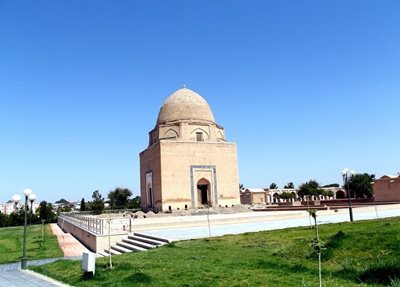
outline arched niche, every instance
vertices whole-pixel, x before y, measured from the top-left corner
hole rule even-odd
[[[178,138],[179,136],[177,131],[171,128],[169,129],[164,133],[163,138]]]
[[[223,131],[218,131],[217,134],[217,139],[220,140],[224,140],[224,136],[222,132]]]
[[[204,141],[209,140],[209,134],[204,130],[200,128],[195,128],[191,133],[191,138],[197,141]]]

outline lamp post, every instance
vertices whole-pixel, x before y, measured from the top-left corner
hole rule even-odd
[[[26,248],[26,240],[27,220],[28,198],[29,198],[29,200],[33,199],[31,202],[36,199],[36,196],[33,194],[31,189],[27,188],[28,189],[24,189],[23,193],[25,197],[24,210],[24,224],[23,243],[23,254],[21,260],[21,269],[25,269],[27,265]],[[16,204],[15,205],[21,200],[21,196],[17,194],[16,194],[12,197],[12,201]]]
[[[349,210],[350,222],[353,222],[353,215],[352,210],[351,197],[349,185],[349,179],[350,175],[352,178],[355,174],[355,171],[353,170],[349,170],[348,168],[344,168],[341,172],[343,178],[344,184],[344,185],[347,184],[347,190],[349,205]]]
[[[36,195],[32,193],[28,196],[28,200],[30,201],[30,224],[31,226],[31,222],[33,213],[33,203],[36,199]]]
[[[31,209],[32,214],[33,212],[33,203],[36,199],[36,195],[32,193],[28,196],[28,200],[29,199],[31,205],[30,207]]]
[[[17,205],[20,201],[21,200],[21,196],[19,194],[15,194],[14,196],[13,194],[12,201],[14,204],[14,210],[16,209]]]

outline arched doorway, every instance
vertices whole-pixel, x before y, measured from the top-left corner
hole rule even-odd
[[[267,202],[268,204],[272,204],[272,198],[271,194],[268,194],[267,197]]]
[[[341,199],[345,198],[345,194],[343,190],[338,190],[336,193],[336,197],[337,199]]]
[[[154,202],[154,196],[152,188],[150,184],[148,184],[147,189],[147,207],[149,208],[153,208]]]
[[[203,178],[197,182],[198,198],[199,205],[210,204],[211,204],[211,192],[210,187],[211,189],[210,183],[207,179]]]
[[[274,193],[273,196],[273,203],[279,203],[280,201],[280,197],[278,193]]]

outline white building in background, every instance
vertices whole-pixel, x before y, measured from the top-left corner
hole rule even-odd
[[[273,189],[251,188],[247,188],[240,191],[241,204],[276,204],[286,202],[296,202],[306,200],[304,201],[332,200],[341,199],[345,198],[346,193],[343,188],[335,187],[320,188],[333,193],[331,197],[323,195],[316,195],[309,197],[306,196],[302,198],[302,197],[298,195],[298,189]],[[283,198],[281,194],[289,195],[289,198]]]
[[[16,205],[15,204],[11,202],[12,203],[0,203],[0,212],[8,215],[15,211],[17,209],[23,208],[23,204],[21,202]],[[36,211],[39,207],[40,203],[38,202],[33,202],[32,206],[31,205],[30,201],[28,204],[28,208],[31,209],[31,206],[35,214]]]
[[[1,213],[9,215],[10,214],[16,209],[16,207],[14,203],[0,203],[0,211]],[[17,207],[18,208],[22,207],[22,205],[20,204],[18,204]]]

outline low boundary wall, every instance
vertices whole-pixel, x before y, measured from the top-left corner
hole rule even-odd
[[[119,232],[110,234],[104,234],[103,229],[104,225],[101,230],[103,234],[100,234],[90,230],[81,225],[77,224],[77,222],[68,218],[60,216],[57,223],[64,232],[72,234],[75,238],[81,242],[86,248],[93,252],[100,252],[109,247],[109,240],[111,246],[116,244],[116,243],[124,238],[128,235],[127,231],[123,232]]]

